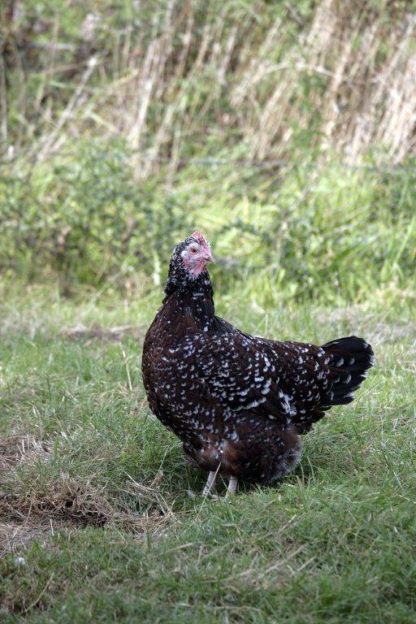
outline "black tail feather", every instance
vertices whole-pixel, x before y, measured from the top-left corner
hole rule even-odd
[[[334,405],[346,404],[352,402],[354,398],[353,394],[358,388],[367,375],[367,371],[374,365],[374,353],[371,346],[364,340],[355,336],[350,336],[329,342],[321,346],[326,353],[333,378],[333,383],[326,396],[321,407],[325,410]]]

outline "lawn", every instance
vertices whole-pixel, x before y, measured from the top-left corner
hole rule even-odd
[[[274,487],[243,487],[234,498],[213,500],[201,497],[204,475],[186,464],[178,440],[155,420],[146,405],[140,372],[140,355],[144,332],[159,302],[158,293],[140,301],[101,291],[86,291],[71,299],[62,298],[52,286],[2,287],[0,334],[1,419],[0,424],[1,512],[0,529],[1,559],[0,620],[6,624],[17,622],[45,623],[122,622],[267,622],[314,623],[318,622],[407,623],[415,621],[416,569],[414,545],[416,533],[414,456],[416,369],[416,324],[412,317],[411,297],[385,308],[374,293],[366,304],[330,309],[303,303],[266,311],[251,303],[243,307],[237,298],[218,298],[219,313],[250,332],[270,336],[320,342],[352,333],[364,336],[374,346],[377,362],[352,405],[333,409],[304,439],[304,456],[296,472]]]

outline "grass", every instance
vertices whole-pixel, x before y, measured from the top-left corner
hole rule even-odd
[[[0,535],[5,553],[1,560],[1,617],[4,622],[264,622],[414,622],[416,571],[413,551],[416,528],[414,508],[415,487],[412,460],[414,449],[415,340],[416,330],[410,306],[398,306],[382,313],[378,302],[333,310],[316,306],[297,306],[261,312],[219,299],[220,312],[249,331],[275,336],[321,341],[352,332],[363,335],[374,344],[378,363],[352,406],[332,410],[305,440],[304,457],[298,470],[275,488],[245,488],[232,500],[207,501],[200,496],[204,475],[185,464],[178,441],[151,416],[146,406],[140,376],[140,347],[146,325],[156,306],[156,299],[119,301],[113,294],[68,301],[48,286],[27,289],[3,287],[1,310],[1,459],[3,466]]]
[[[32,282],[58,276],[62,293],[75,295],[80,284],[107,290],[111,288],[147,296],[160,283],[174,244],[195,229],[200,229],[215,242],[218,263],[214,269],[216,282],[224,294],[238,281],[242,284],[245,299],[255,298],[259,305],[269,307],[285,302],[315,299],[338,305],[342,302],[367,301],[370,291],[393,289],[393,299],[413,290],[416,241],[416,185],[414,161],[410,160],[399,169],[387,171],[363,167],[347,169],[336,157],[326,164],[294,162],[284,170],[259,171],[247,165],[236,168],[232,162],[213,167],[190,163],[176,177],[173,189],[166,184],[166,173],[138,184],[129,162],[129,152],[123,143],[106,143],[98,140],[78,143],[70,155],[53,157],[46,164],[34,165],[28,170],[22,162],[20,172],[0,171],[0,270],[10,277],[18,276]]]
[[[414,623],[416,606],[414,441],[416,327],[415,320],[416,198],[413,122],[416,99],[414,68],[415,2],[264,2],[179,1],[131,2],[8,1],[0,17],[0,359],[0,619],[1,623],[192,622],[231,624]],[[160,287],[173,245],[194,229],[202,229],[213,241],[217,264],[213,269],[219,314],[252,333],[319,343],[355,332],[373,343],[378,362],[353,405],[332,410],[304,440],[304,457],[296,472],[272,488],[243,487],[233,500],[206,500],[200,496],[205,476],[186,464],[179,441],[158,423],[147,409],[140,374],[140,352],[144,333],[161,299]]]

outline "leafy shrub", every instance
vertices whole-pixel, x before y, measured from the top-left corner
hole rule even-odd
[[[345,168],[334,160],[324,167],[307,163],[278,172],[236,168],[232,162],[213,166],[192,161],[179,173],[173,185],[168,186],[163,175],[139,182],[134,179],[130,155],[123,143],[81,142],[74,151],[19,175],[0,177],[0,269],[31,280],[42,278],[49,274],[58,275],[66,289],[79,282],[96,286],[111,281],[122,287],[131,279],[145,287],[163,280],[173,245],[196,228],[203,229],[214,242],[218,263],[214,270],[216,282],[222,291],[232,290],[238,280],[261,301],[275,303],[283,298],[364,300],[368,290],[391,285],[403,288],[413,283],[416,242],[415,177],[413,165],[385,173],[369,168]]]
[[[36,167],[29,174],[0,178],[0,266],[5,271],[21,273],[32,279],[48,271],[61,275],[66,282],[72,280],[97,285],[112,277],[121,282],[134,270],[150,275],[160,264],[159,256],[166,257],[172,248],[175,237],[173,212],[174,204],[171,198],[158,196],[151,184],[139,185],[133,179],[128,152],[120,145],[94,143],[90,145],[81,144],[71,157],[59,158],[47,165]]]

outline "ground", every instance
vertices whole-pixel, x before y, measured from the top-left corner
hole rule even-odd
[[[2,582],[0,592],[2,622],[230,622],[332,622],[405,623],[414,621],[416,565],[414,559],[415,526],[414,417],[416,324],[412,320],[410,305],[386,311],[377,303],[333,310],[308,306],[266,311],[229,301],[220,305],[221,313],[249,331],[264,335],[321,342],[352,333],[362,335],[374,345],[378,363],[352,405],[333,409],[304,440],[304,456],[296,472],[273,488],[244,487],[234,499],[208,500],[200,495],[205,476],[186,464],[178,440],[153,418],[146,404],[140,377],[140,352],[144,332],[158,301],[123,301],[116,296],[84,296],[78,301],[61,299],[52,288],[32,287],[28,292],[8,291],[1,305],[1,463],[0,533]]]

